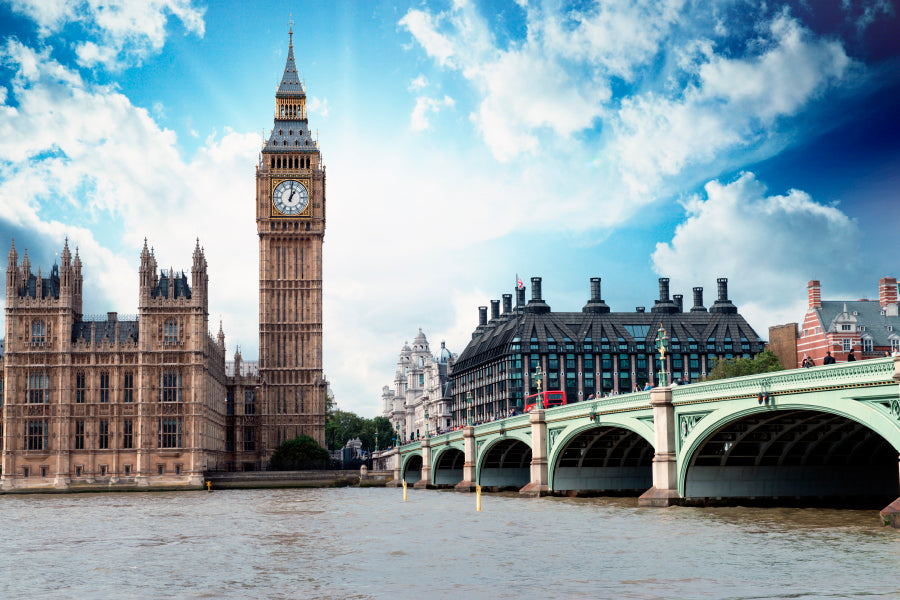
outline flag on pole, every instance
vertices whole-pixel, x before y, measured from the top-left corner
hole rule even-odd
[[[518,274],[516,274],[516,289],[520,289],[518,290],[524,289],[524,285],[523,281],[519,278]]]

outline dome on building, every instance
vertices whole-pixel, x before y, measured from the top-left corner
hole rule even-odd
[[[403,347],[401,351],[401,356],[408,356],[410,355],[412,351],[408,343],[409,342],[405,342]]]
[[[422,345],[427,344],[427,339],[421,328],[419,328],[418,333],[414,340],[414,345]]]
[[[447,349],[445,345],[445,341],[441,341],[441,348],[439,353],[437,357],[437,362],[445,364],[452,358],[452,353]]]

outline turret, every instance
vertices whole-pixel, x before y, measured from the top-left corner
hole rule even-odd
[[[83,279],[81,270],[82,264],[79,254],[79,250],[77,246],[73,263],[73,277],[72,284],[73,288],[72,305],[73,310],[77,318],[82,317],[82,297]]]
[[[220,319],[220,327],[217,336],[217,341],[220,348],[224,353],[225,350],[225,335],[223,329],[222,322]]]
[[[11,301],[17,294],[20,284],[20,273],[18,269],[18,258],[13,239],[8,256],[6,298],[7,306],[9,306]]]

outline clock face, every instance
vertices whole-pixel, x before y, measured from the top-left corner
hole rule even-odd
[[[273,192],[273,205],[280,213],[289,216],[295,216],[299,214],[307,207],[309,199],[306,187],[298,181],[294,180],[285,180],[278,184]]]

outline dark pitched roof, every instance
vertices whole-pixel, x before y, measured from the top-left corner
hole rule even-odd
[[[97,341],[107,340],[111,343],[115,340],[115,335],[116,325],[118,322],[119,330],[118,338],[120,343],[138,340],[138,319],[130,320],[78,321],[73,324],[72,337],[73,342],[83,339],[89,343],[93,342],[92,334],[92,330]]]
[[[174,298],[183,297],[187,299],[191,299],[191,289],[186,276],[183,271],[180,275],[174,275]],[[162,272],[156,286],[151,292],[151,297],[156,298],[158,297],[169,298],[169,280],[170,274]]]
[[[42,297],[46,298],[51,296],[56,299],[59,299],[60,289],[60,280],[58,266],[54,265],[51,270],[49,277],[38,279],[34,274],[30,274],[24,287],[19,290],[20,297],[28,296],[33,298],[37,298],[37,286],[41,285]]]
[[[865,328],[860,333],[863,337],[867,336],[872,338],[874,346],[890,346],[890,336],[900,336],[900,316],[887,316],[882,314],[882,307],[879,300],[859,300],[857,301],[822,301],[822,308],[817,311],[823,327],[826,331],[831,331],[833,326],[833,320],[846,310],[857,319],[857,325]]]
[[[650,313],[644,312],[622,313],[563,313],[523,311],[502,316],[495,323],[479,328],[454,365],[453,372],[458,373],[492,360],[510,352],[510,343],[517,337],[521,345],[516,354],[530,354],[532,341],[540,346],[536,353],[558,352],[565,353],[582,352],[583,345],[589,337],[596,353],[634,352],[636,343],[645,343],[645,351],[654,348],[658,328],[662,324],[671,343],[687,344],[692,340],[698,343],[697,353],[708,353],[706,343],[711,337],[716,347],[715,352],[741,354],[741,342],[750,343],[750,353],[762,351],[763,341],[740,314],[732,313],[708,313],[702,312]],[[733,344],[733,350],[725,350],[723,345],[729,341]],[[598,349],[604,342],[611,344],[608,350]],[[574,349],[567,350],[566,344],[574,344]],[[626,350],[620,350],[619,344],[626,344]],[[687,352],[687,346],[683,346],[678,352]],[[549,350],[551,344],[557,345],[555,350]]]
[[[293,54],[292,34],[285,68],[281,82],[276,93],[276,98],[281,97],[301,97],[305,96],[305,91],[299,77]]]
[[[265,152],[289,152],[293,153],[302,152],[316,152],[317,148],[305,120],[293,119],[289,120],[277,119],[264,149]]]

